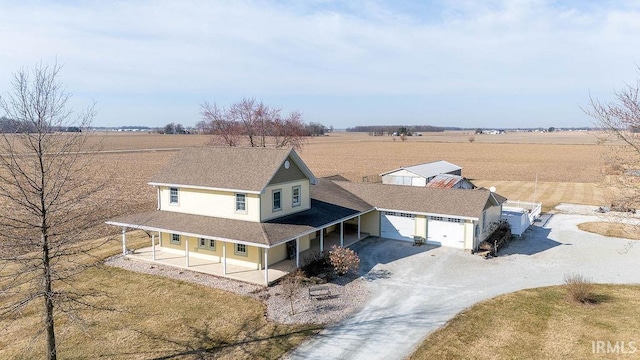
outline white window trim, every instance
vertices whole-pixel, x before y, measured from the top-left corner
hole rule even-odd
[[[240,256],[248,256],[248,249],[246,244],[234,244],[234,254]],[[239,250],[239,246],[244,246],[245,251],[241,251]]]
[[[297,207],[301,205],[302,204],[301,187],[302,186],[298,185],[292,187],[292,207]],[[295,202],[295,197],[294,193],[296,189],[298,192],[298,197],[297,195],[298,200],[299,201]]]
[[[277,212],[282,210],[282,189],[276,189],[272,190],[272,212]],[[275,205],[275,194],[278,193],[279,193],[279,206],[280,204],[279,208],[276,208]]]
[[[198,240],[198,248],[201,249],[213,251],[215,251],[215,240],[212,239],[200,238]],[[213,242],[214,240],[214,245],[212,248],[210,245],[212,240]],[[202,240],[204,240],[204,245],[201,244]]]
[[[247,214],[248,210],[247,198],[247,194],[243,193],[235,193],[235,213],[242,214]],[[238,196],[240,195],[244,196],[244,210],[239,210],[238,207]]]
[[[174,206],[180,205],[179,204],[180,192],[178,187],[170,187],[169,190],[169,205]],[[172,195],[171,193],[174,188],[176,191],[176,200],[174,203],[172,200]]]
[[[170,243],[176,245],[181,245],[181,236],[178,234],[171,234],[171,236]],[[175,236],[177,236],[178,240],[174,240]]]

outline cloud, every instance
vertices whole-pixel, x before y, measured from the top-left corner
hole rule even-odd
[[[633,2],[610,2],[604,3],[532,1],[386,2],[282,1],[278,2],[238,1],[139,1],[103,2],[74,1],[50,3],[32,1],[1,4],[0,28],[6,39],[0,47],[0,66],[11,70],[56,58],[65,65],[63,82],[74,92],[100,100],[107,97],[110,108],[131,106],[118,103],[117,98],[128,97],[144,100],[153,113],[153,96],[166,99],[175,93],[179,111],[205,100],[232,99],[244,96],[271,97],[284,100],[284,106],[295,106],[290,99],[303,97],[325,99],[333,97],[360,98],[408,97],[417,99],[446,96],[462,99],[472,97],[552,94],[564,98],[575,109],[575,99],[591,90],[597,94],[605,94],[635,75],[635,64],[640,63],[640,8]],[[8,73],[0,73],[0,87],[8,83]]]

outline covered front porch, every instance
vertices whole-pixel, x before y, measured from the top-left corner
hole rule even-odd
[[[269,285],[296,268],[304,265],[305,258],[309,253],[332,249],[332,245],[348,246],[368,236],[370,231],[375,230],[379,225],[374,221],[379,218],[372,210],[364,213],[353,210],[348,210],[329,204],[318,204],[314,210],[288,216],[264,223],[253,222],[161,211],[132,215],[112,220],[106,223],[122,227],[122,254],[133,259],[157,263],[261,285]],[[127,246],[127,229],[140,229],[146,231],[150,239],[150,246],[132,251]]]
[[[235,280],[258,285],[265,285],[265,281],[268,281],[267,285],[279,279],[293,270],[296,264],[291,261],[283,261],[270,265],[267,271],[264,269],[258,270],[235,264],[220,262],[214,259],[209,259],[191,256],[184,252],[180,254],[170,249],[164,249],[160,247],[151,246],[127,252],[126,257],[135,260],[180,268],[205,274],[228,278]]]
[[[265,269],[254,269],[231,263],[226,263],[222,260],[197,256],[190,252],[178,251],[163,248],[154,244],[148,247],[127,251],[125,256],[130,259],[180,268],[205,274],[223,277],[243,282],[259,285],[269,285],[304,264],[305,259],[312,254],[325,250],[330,250],[333,245],[347,247],[369,236],[368,233],[347,233],[343,233],[342,238],[339,232],[332,232],[323,236],[322,246],[319,238],[311,239],[309,248],[299,253],[297,258],[283,260],[270,265]],[[283,244],[279,246],[287,246]]]

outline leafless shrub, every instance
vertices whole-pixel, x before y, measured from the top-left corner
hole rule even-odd
[[[469,136],[468,140],[471,144],[472,143],[475,141],[475,136],[471,135],[473,136]]]
[[[569,274],[565,276],[564,283],[566,284],[564,285],[567,292],[567,296],[572,300],[580,303],[587,304],[596,303],[597,299],[593,292],[594,286],[590,279],[580,274]]]
[[[282,291],[283,295],[289,300],[291,315],[295,315],[294,300],[299,294],[302,283],[305,276],[301,269],[297,269],[297,270],[287,275],[281,283]]]

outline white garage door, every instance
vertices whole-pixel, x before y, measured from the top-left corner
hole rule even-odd
[[[381,212],[381,237],[400,240],[413,241],[413,237],[415,232],[415,215],[411,214],[396,212]]]
[[[464,225],[460,219],[430,216],[428,220],[428,235],[427,242],[438,245],[464,249]]]

